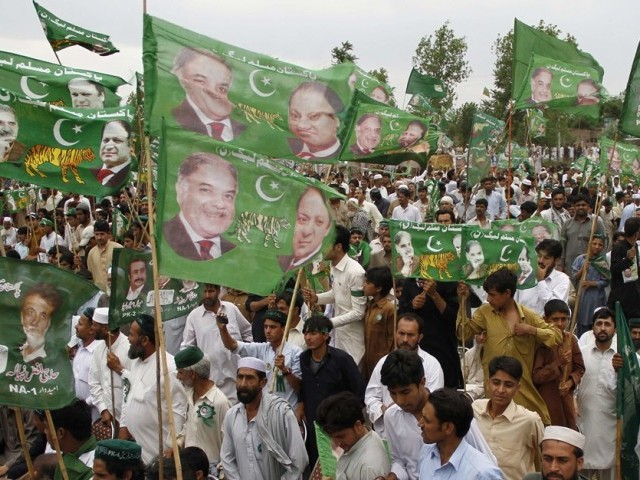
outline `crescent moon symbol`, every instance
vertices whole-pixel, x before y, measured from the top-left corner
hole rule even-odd
[[[61,134],[60,130],[61,126],[64,121],[67,121],[67,119],[60,119],[55,122],[53,129],[53,134],[56,141],[60,144],[66,146],[72,146],[78,143],[78,141],[72,142],[70,142],[64,139]]]
[[[11,94],[9,91],[2,89],[0,89],[0,101],[9,101],[11,98]]]
[[[394,119],[395,120],[391,120],[389,124],[390,128],[392,131],[399,130],[400,128],[400,126],[398,120]]]
[[[20,85],[22,89],[26,96],[32,99],[38,100],[44,98],[48,96],[48,92],[43,94],[39,95],[33,92],[29,87],[28,83],[28,79],[33,77],[26,76],[22,76],[22,77],[20,81]]]
[[[562,87],[567,88],[571,87],[571,83],[569,80],[565,85],[565,79],[566,75],[562,75],[559,80]]]
[[[222,157],[226,157],[228,154],[228,150],[226,148],[222,147],[221,146],[218,150],[218,152]]]
[[[279,196],[275,197],[271,197],[265,194],[263,190],[262,189],[262,183],[263,179],[267,177],[267,175],[263,175],[257,178],[255,186],[256,190],[256,191],[260,197],[264,200],[268,202],[274,202],[279,200],[283,197],[284,193],[283,191]]]
[[[434,248],[431,244],[432,240],[433,240],[434,236],[431,236],[428,241],[427,244],[427,248],[432,251],[434,252],[438,252],[442,251],[442,248],[438,249]]]
[[[362,88],[367,88],[369,85],[369,80],[365,78],[364,77],[361,81]]]
[[[253,92],[257,95],[264,98],[269,97],[275,93],[275,88],[270,92],[266,93],[258,89],[258,88],[255,83],[254,78],[256,74],[257,73],[262,71],[258,69],[254,70],[253,70],[249,76],[249,80],[250,86]]]
[[[508,262],[509,260],[508,258],[504,258],[506,254],[507,255],[510,255],[511,253],[511,249],[509,245],[507,245],[502,248],[502,249],[500,257],[500,261],[504,262]]]

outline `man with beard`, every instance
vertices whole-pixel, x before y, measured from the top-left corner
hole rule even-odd
[[[561,265],[563,266],[562,271],[570,272],[574,261],[580,255],[586,253],[591,232],[592,220],[592,216],[589,212],[589,201],[587,197],[583,195],[578,195],[574,201],[575,212],[574,217],[566,221],[563,225],[561,231],[561,240],[563,249]],[[597,221],[596,228],[594,233],[604,236],[604,224],[601,218],[597,216],[596,221]]]
[[[582,468],[584,462],[583,451],[585,444],[585,436],[581,433],[569,428],[560,426],[549,426],[545,429],[543,438],[541,442],[542,456],[542,473],[528,473],[522,480],[549,480],[553,479],[562,480],[586,480],[588,478],[578,473]]]
[[[554,223],[561,230],[564,223],[572,217],[568,210],[564,208],[566,201],[566,194],[564,188],[558,188],[553,190],[551,200],[551,208],[543,210],[544,200],[537,203],[537,214],[545,220]]]
[[[46,335],[51,325],[52,318],[56,311],[61,307],[63,300],[61,293],[51,284],[42,283],[38,283],[26,292],[23,298],[21,309],[21,323],[26,337],[26,341],[20,348],[24,362],[29,363],[47,356],[45,349]]]
[[[124,370],[119,361],[114,363],[114,371],[122,375],[124,386],[124,399],[118,437],[123,440],[135,440],[142,448],[142,460],[148,464],[155,456],[163,452],[158,452],[158,431],[157,400],[155,319],[149,315],[141,313],[130,325],[129,341],[130,345],[128,356],[130,360],[130,371]],[[175,376],[176,370],[173,356],[166,353],[170,384],[172,403],[170,407],[173,413],[176,432],[182,430],[186,415],[187,401],[185,392]],[[160,378],[161,395],[163,451],[171,445],[168,419],[169,411],[166,402],[164,378]]]
[[[0,162],[9,161],[16,161],[22,156],[25,150],[25,144],[16,141],[19,129],[19,124],[14,109],[7,105],[0,104]]]
[[[251,325],[233,303],[219,300],[220,285],[204,284],[203,299],[202,305],[196,308],[188,315],[184,329],[181,349],[190,346],[198,346],[211,360],[210,378],[222,391],[232,403],[236,403],[236,389],[235,382],[237,366],[239,355],[231,352],[225,348],[220,335],[220,330],[215,327],[217,321],[227,322],[226,328],[231,337],[237,341],[252,342]]]
[[[209,460],[209,471],[214,472],[220,460],[220,449],[222,442],[222,425],[230,405],[229,400],[209,378],[211,365],[208,357],[198,347],[190,346],[180,351],[175,357],[177,372],[176,376],[186,390],[188,405],[186,418],[182,431],[178,433],[178,446],[181,448],[197,446],[204,450]],[[166,456],[170,456],[174,453],[171,448],[164,451]]]
[[[405,313],[398,316],[395,334],[395,342],[398,350],[412,351],[418,354],[422,362],[425,385],[429,392],[444,387],[444,375],[441,367],[437,359],[422,349],[419,344],[423,337],[424,322],[418,315],[411,313]],[[376,431],[382,435],[384,431],[384,416],[387,409],[395,404],[388,390],[381,383],[381,369],[389,355],[380,359],[373,370],[365,392],[365,403],[367,413]]]
[[[392,463],[390,472],[384,480],[413,479],[418,479],[418,462],[421,445],[421,434],[418,422],[422,416],[421,412],[429,398],[430,389],[426,387],[425,372],[422,359],[414,350],[398,349],[387,356],[380,371],[381,381],[392,400],[398,402],[390,405],[385,413],[383,438],[387,439],[390,446]],[[467,443],[488,456],[495,462],[493,455],[487,443],[474,420],[472,420],[470,430],[465,436]]]
[[[96,340],[104,340],[98,343],[93,354],[91,366],[89,372],[89,386],[91,394],[91,402],[97,409],[100,414],[100,419],[105,426],[110,426],[114,422],[117,428],[121,416],[123,397],[123,383],[120,375],[112,374],[112,370],[115,365],[121,365],[128,369],[128,353],[130,346],[127,336],[121,334],[119,327],[109,331],[108,324],[109,309],[103,307],[94,309],[93,322]]]
[[[142,259],[133,259],[129,264],[128,271],[129,269],[129,285],[125,299],[129,301],[138,299],[144,288],[146,281],[146,262]]]
[[[584,465],[586,477],[603,479],[613,479],[615,466],[615,449],[611,447],[615,445],[616,433],[616,375],[614,362],[615,346],[611,344],[616,331],[614,312],[607,308],[602,308],[594,314],[593,330],[595,341],[581,348],[585,366],[585,373],[580,384],[577,389],[578,419],[578,427],[586,438],[584,450]]]
[[[300,430],[293,411],[287,401],[262,391],[267,382],[266,373],[267,367],[264,361],[254,357],[245,357],[239,360],[236,379],[238,403],[228,411],[223,424],[223,440],[220,454],[226,480],[259,479],[299,479],[308,463],[308,458]]]

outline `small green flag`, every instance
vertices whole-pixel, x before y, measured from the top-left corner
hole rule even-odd
[[[419,94],[427,98],[442,98],[446,95],[446,91],[443,82],[439,79],[420,73],[413,67],[406,88],[406,94]]]
[[[89,301],[98,291],[94,284],[75,274],[47,264],[0,257],[0,268],[3,288],[0,293],[0,327],[3,333],[0,343],[0,404],[33,409],[55,409],[68,405],[75,397],[74,378],[66,347],[72,336],[71,319],[82,305]]]
[[[18,190],[5,189],[2,193],[2,201],[0,204],[3,212],[16,213],[27,208],[31,200],[30,193],[35,194],[32,189],[16,189]]]
[[[333,452],[332,444],[333,444],[331,437],[327,435],[317,422],[314,422],[314,427],[316,439],[319,461],[323,478],[330,478],[334,479],[336,475],[337,460]]]
[[[628,134],[636,137],[640,137],[640,43],[637,49],[631,69],[625,94],[623,107],[620,119],[620,130]]]
[[[63,20],[44,8],[34,1],[34,6],[47,39],[55,52],[71,46],[77,45],[94,52],[102,56],[107,56],[120,51],[112,44],[108,35],[88,30]]]
[[[511,168],[517,169],[523,163],[528,162],[529,158],[529,153],[527,148],[520,146],[517,142],[512,142],[511,145],[510,156],[511,154]],[[498,167],[505,169],[509,167],[508,156],[509,158],[509,146],[508,144],[504,147],[504,151],[499,154],[498,159]]]
[[[640,368],[635,346],[631,338],[628,324],[619,302],[615,303],[616,318],[617,352],[623,357],[623,366],[617,372],[616,407],[616,417],[622,424],[622,441],[621,451],[615,453],[620,455],[622,480],[639,480],[639,461],[635,449],[638,439],[638,434],[640,422]]]
[[[467,175],[469,185],[474,185],[488,174],[491,166],[491,160],[490,156],[495,146],[499,143],[504,132],[505,122],[502,121],[483,112],[475,112],[473,119],[473,125],[472,132],[469,142],[469,155]]]
[[[491,97],[491,91],[486,87],[484,87],[483,91],[483,95],[489,97]]]
[[[621,176],[621,180],[624,184],[630,180],[635,181],[640,180],[640,148],[633,144],[621,142],[617,142],[605,137],[599,137],[600,151],[600,172],[609,172],[612,174],[617,174]]]
[[[583,187],[592,179],[598,176],[601,172],[601,168],[600,159],[592,159],[584,155],[575,160],[575,165],[579,170],[582,174],[582,179],[581,183]]]
[[[527,116],[529,135],[532,138],[537,138],[545,136],[547,120],[544,116],[543,112],[538,109],[528,109],[527,112]]]

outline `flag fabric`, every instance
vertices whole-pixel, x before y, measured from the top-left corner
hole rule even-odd
[[[518,169],[520,165],[529,161],[529,152],[527,148],[521,146],[516,142],[512,142],[510,151],[511,159],[511,168]],[[497,166],[500,168],[505,169],[509,167],[509,163],[508,159],[509,155],[509,149],[507,144],[503,150],[498,157],[498,162]]]
[[[112,236],[116,241],[121,242],[124,238],[125,233],[127,232],[131,225],[131,220],[126,217],[118,208],[113,208],[112,231]]]
[[[120,98],[116,93],[119,86],[126,85],[126,81],[119,77],[98,72],[64,66],[8,52],[0,51],[0,88],[14,92],[19,95],[33,100],[37,100],[61,106],[73,107],[75,98],[80,107],[94,108],[117,107],[120,103]],[[84,101],[90,95],[94,96],[99,105],[95,107],[87,105]]]
[[[317,422],[314,422],[314,427],[318,453],[318,458],[322,473],[322,478],[336,478],[337,459],[333,452],[332,444],[333,445],[331,437],[327,435]]]
[[[615,303],[616,316],[617,352],[623,357],[623,366],[617,372],[616,407],[616,417],[622,424],[622,437],[620,457],[622,480],[638,480],[640,463],[636,454],[635,449],[638,439],[638,434],[640,422],[640,368],[636,351],[630,333],[627,321],[619,302]]]
[[[333,231],[328,199],[341,196],[334,190],[318,181],[305,177],[283,166],[277,161],[195,133],[177,130],[166,130],[160,149],[159,184],[167,187],[159,191],[157,234],[160,273],[169,277],[223,285],[268,296],[284,275],[322,256],[323,249],[332,245]]]
[[[111,295],[109,301],[109,326],[110,330],[131,322],[140,314],[145,313],[155,316],[154,290],[151,253],[122,248],[114,250],[112,264],[112,274]],[[160,275],[159,280],[159,301],[161,308],[163,321],[186,315],[200,304],[202,299],[202,284],[192,280],[180,280]]]
[[[486,87],[484,87],[483,91],[483,95],[489,97],[491,97],[491,91]]]
[[[27,208],[32,200],[30,193],[34,195],[36,194],[28,189],[18,189],[14,190],[6,189],[1,193],[0,204],[1,212],[16,213]]]
[[[350,62],[345,62],[333,67],[339,70],[342,68],[348,68],[352,72],[349,77],[350,83],[353,83],[354,88],[360,91],[372,99],[380,102],[389,105],[392,97],[392,88],[387,84],[379,80],[371,74],[365,71],[356,65]]]
[[[620,175],[622,183],[625,183],[630,180],[640,180],[640,148],[630,143],[617,142],[605,137],[599,137],[600,151],[600,172],[607,172]]]
[[[601,170],[600,159],[593,159],[587,156],[583,155],[576,159],[575,164],[576,168],[582,173],[582,178],[581,182],[582,186],[586,185],[590,181],[595,178],[602,173]]]
[[[71,46],[77,45],[94,52],[102,56],[107,56],[120,51],[112,44],[108,35],[88,30],[63,20],[44,8],[34,1],[34,6],[47,39],[55,52]]]
[[[413,68],[409,77],[406,89],[406,94],[419,94],[427,98],[443,98],[447,94],[442,80],[421,73],[414,68]]]
[[[518,288],[530,288],[536,284],[537,258],[533,242],[533,238],[521,235],[514,231],[484,230],[474,226],[429,224],[390,220],[390,232],[395,245],[407,245],[394,248],[392,260],[392,271],[395,275],[449,282],[464,281],[472,284],[481,285],[487,276],[503,267],[507,268],[518,274],[522,281],[518,283]]]
[[[473,119],[472,133],[469,142],[469,152],[467,176],[469,185],[474,185],[487,175],[491,166],[491,161],[490,157],[498,143],[499,143],[504,132],[505,122],[502,121],[483,112],[475,112]]]
[[[545,136],[547,120],[542,112],[538,109],[528,109],[527,112],[527,117],[529,136],[534,139],[537,138]]]
[[[511,231],[516,232],[525,237],[533,238],[535,247],[544,239],[549,239],[560,240],[560,231],[557,225],[552,222],[545,221],[540,217],[536,216],[528,219],[522,222],[516,219],[498,220],[492,221],[492,229],[508,232]]]
[[[2,288],[0,292],[0,327],[3,333],[0,343],[0,404],[32,409],[57,409],[69,404],[75,396],[74,378],[66,347],[73,333],[71,329],[71,317],[76,314],[80,307],[99,292],[93,284],[74,274],[47,264],[17,260],[9,258],[0,258],[0,270],[2,274]]]
[[[640,137],[640,44],[639,42],[631,69],[625,94],[623,106],[620,118],[619,129],[625,133],[636,137]]]
[[[90,195],[103,196],[116,194],[127,179],[131,167],[133,142],[130,123],[134,119],[132,107],[113,108],[98,110],[64,107],[26,99],[8,91],[0,101],[0,111],[14,118],[16,123],[7,134],[0,137],[0,176],[56,189]]]

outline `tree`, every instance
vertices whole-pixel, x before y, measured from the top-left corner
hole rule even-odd
[[[415,68],[424,74],[438,78],[443,81],[447,95],[441,99],[433,99],[434,106],[448,109],[452,106],[456,96],[454,89],[460,83],[469,77],[472,71],[465,57],[467,52],[467,43],[464,37],[456,37],[448,21],[432,34],[421,39],[416,50],[416,54],[413,58],[413,64]]]
[[[454,111],[453,117],[454,117],[453,121],[449,123],[446,133],[452,139],[456,145],[466,145],[470,138],[473,126],[473,119],[474,115],[478,110],[478,105],[474,102],[466,102],[459,108]]]
[[[343,41],[341,47],[335,47],[331,50],[332,62],[334,65],[342,63],[349,62],[355,63],[358,58],[353,52],[353,45],[348,41]]]

